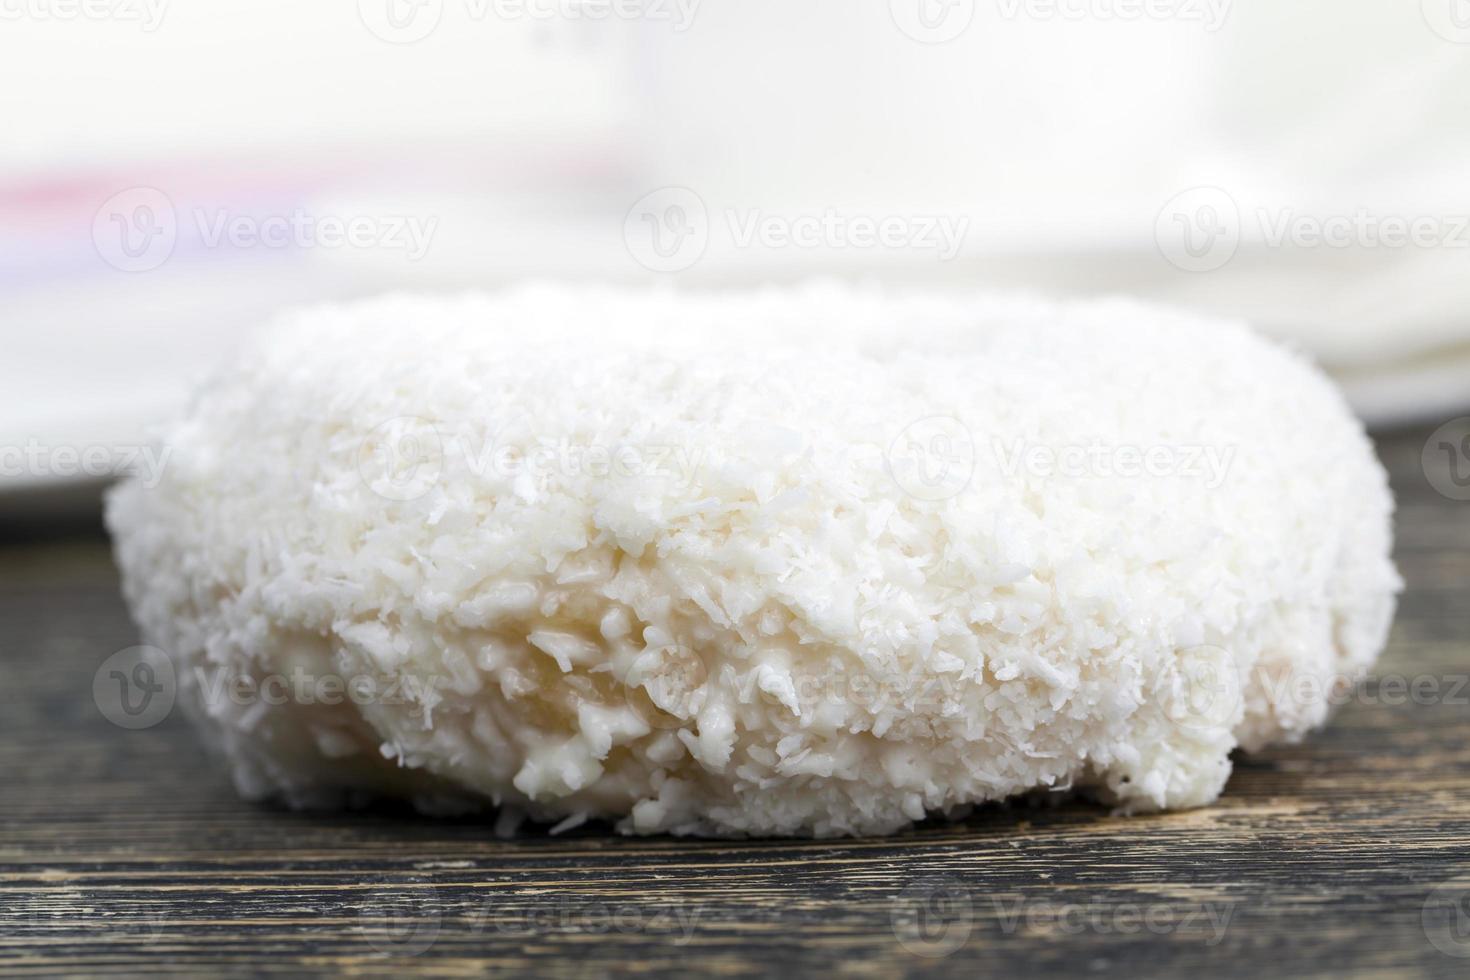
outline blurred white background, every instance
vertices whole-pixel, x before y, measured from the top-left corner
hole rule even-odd
[[[286,305],[404,288],[461,289],[535,277],[726,286],[829,276],[1082,294],[1126,292],[1247,319],[1306,350],[1340,378],[1359,413],[1376,426],[1446,416],[1470,402],[1470,0],[673,0],[0,0],[0,447],[0,485],[44,484],[77,475],[18,460],[17,447],[128,447],[175,406],[244,331]]]

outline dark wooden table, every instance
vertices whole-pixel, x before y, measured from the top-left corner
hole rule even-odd
[[[137,642],[117,592],[105,541],[94,529],[5,542],[0,557],[0,969],[20,974],[345,972],[359,974],[744,974],[774,972],[886,976],[902,973],[968,976],[1470,976],[1470,637],[1470,506],[1436,493],[1421,466],[1426,430],[1392,434],[1379,442],[1399,497],[1398,561],[1409,586],[1380,672],[1320,735],[1240,761],[1220,803],[1194,812],[1123,819],[1088,804],[982,809],[963,824],[931,824],[888,840],[732,842],[621,838],[593,826],[554,839],[539,831],[501,841],[481,821],[433,821],[398,811],[309,816],[242,803],[178,717],[141,732],[111,726],[92,701],[93,672],[110,653]],[[1436,695],[1400,693],[1395,679],[1433,678]]]

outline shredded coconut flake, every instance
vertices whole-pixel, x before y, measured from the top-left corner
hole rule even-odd
[[[1243,328],[1117,300],[1059,305],[1030,299],[821,286],[713,294],[542,286],[457,298],[399,296],[290,314],[216,377],[165,436],[173,455],[157,487],[129,481],[110,494],[108,513],[128,598],[146,639],[175,657],[185,702],[229,758],[240,792],[314,806],[368,791],[424,801],[481,800],[502,807],[501,834],[526,814],[566,829],[598,816],[634,833],[868,834],[1036,789],[1070,787],[1132,810],[1205,805],[1226,783],[1230,751],[1298,737],[1327,718],[1328,698],[1300,702],[1293,680],[1357,679],[1384,642],[1399,581],[1388,559],[1391,499],[1364,433],[1319,371]],[[199,679],[198,666],[257,679],[299,671],[361,685],[355,696],[241,702]]]

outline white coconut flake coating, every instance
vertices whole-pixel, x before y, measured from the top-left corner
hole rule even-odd
[[[171,455],[156,486],[134,479],[112,492],[107,512],[128,599],[146,641],[172,656],[184,705],[224,752],[241,793],[313,806],[389,794],[434,807],[485,801],[542,820],[609,818],[631,833],[870,834],[1033,790],[1080,790],[1128,811],[1201,806],[1221,794],[1233,751],[1298,738],[1327,719],[1333,686],[1359,679],[1383,645],[1399,583],[1389,559],[1391,499],[1368,440],[1334,388],[1314,367],[1242,327],[1119,300],[1063,304],[971,293],[896,292],[831,285],[709,294],[542,285],[456,298],[397,296],[285,316],[207,384],[162,438]]]

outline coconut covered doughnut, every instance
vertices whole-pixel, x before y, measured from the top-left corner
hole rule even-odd
[[[1297,738],[1325,721],[1335,689],[1366,672],[1384,642],[1399,581],[1389,560],[1391,496],[1364,432],[1319,370],[1240,326],[1116,300],[1062,304],[982,294],[895,292],[826,286],[716,294],[541,286],[453,298],[398,296],[286,315],[211,380],[162,438],[170,453],[161,481],[116,487],[107,510],[128,600],[145,640],[171,657],[184,706],[224,754],[240,792],[306,806],[398,795],[432,808],[482,804],[545,821],[607,818],[633,833],[870,834],[1028,792],[1077,790],[1126,810],[1195,807],[1217,799],[1231,770],[1230,753]]]

